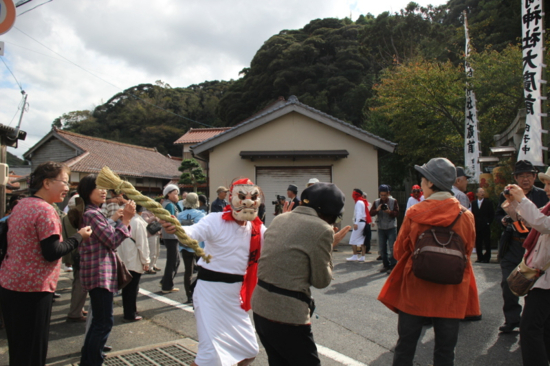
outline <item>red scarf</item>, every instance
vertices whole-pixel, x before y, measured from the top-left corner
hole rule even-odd
[[[361,194],[353,190],[352,197],[357,204],[357,201],[363,201],[364,205],[365,205],[366,217],[366,223],[369,224],[372,222],[372,221],[368,206],[368,202],[367,200],[363,198]]]
[[[258,262],[261,252],[261,230],[262,222],[258,216],[251,222],[252,228],[249,253],[249,257],[246,271],[240,293],[241,299],[241,308],[246,311],[251,310],[251,298],[255,287],[257,283],[257,270]],[[230,205],[227,205],[224,210],[222,215],[222,219],[228,221],[236,221],[232,213],[232,209]],[[253,184],[249,179],[242,179],[233,183],[230,190],[232,192],[234,185]]]
[[[523,246],[526,250],[524,257],[526,261],[528,257],[534,249],[536,245],[540,236],[540,232],[534,229],[531,229],[531,230],[523,244]],[[541,212],[546,216],[550,216],[550,203],[548,203],[542,210]]]

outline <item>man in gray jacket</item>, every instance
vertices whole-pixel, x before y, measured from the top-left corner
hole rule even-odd
[[[350,225],[335,234],[333,224],[344,208],[344,194],[332,183],[316,183],[302,192],[301,205],[291,212],[277,215],[265,233],[262,250],[258,265],[258,282],[252,298],[252,307],[256,331],[267,352],[270,365],[293,364],[304,366],[321,365],[311,330],[310,317],[314,309],[310,286],[321,288],[327,287],[332,279],[331,249],[349,232]]]

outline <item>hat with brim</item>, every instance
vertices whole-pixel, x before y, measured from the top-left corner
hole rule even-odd
[[[456,172],[457,178],[463,176],[470,180],[471,176],[467,175],[463,167],[457,166],[456,168]]]
[[[193,208],[191,209],[198,208],[199,206],[198,196],[196,193],[190,192],[192,193],[188,193],[186,197],[183,201],[183,207],[188,208]]]
[[[433,183],[437,187],[442,190],[447,191],[452,193],[452,187],[455,182],[457,177],[456,172],[456,168],[452,162],[445,158],[433,158],[427,163],[421,166],[415,165],[415,169],[427,179]]]
[[[546,183],[550,183],[550,166],[545,173],[538,173],[538,177],[541,182]]]
[[[521,160],[516,162],[514,169],[513,175],[515,175],[523,173],[537,173],[537,171],[531,162],[530,162],[526,160]]]

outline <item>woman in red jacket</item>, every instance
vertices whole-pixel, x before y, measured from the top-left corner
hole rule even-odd
[[[463,240],[467,259],[462,283],[455,285],[447,285],[426,281],[416,277],[412,270],[412,253],[419,235],[433,226],[449,226],[457,217],[461,210],[461,205],[451,192],[452,186],[456,179],[456,171],[454,165],[446,158],[434,158],[422,166],[415,166],[422,176],[421,185],[426,200],[413,206],[408,210],[394,247],[394,256],[398,262],[382,289],[378,299],[393,311],[399,313],[398,326],[399,337],[395,350],[393,365],[405,366],[412,365],[417,343],[421,333],[423,324],[426,318],[432,318],[435,335],[434,365],[454,365],[454,350],[458,339],[459,321],[468,316],[477,316],[481,314],[473,269],[469,258],[475,245],[475,233],[474,218],[470,211],[465,211],[452,228]]]

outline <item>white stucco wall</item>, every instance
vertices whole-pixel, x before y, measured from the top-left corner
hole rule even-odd
[[[216,198],[216,188],[221,185],[228,187],[233,179],[240,176],[244,176],[254,180],[256,167],[269,166],[332,166],[332,172],[333,182],[346,194],[346,202],[343,223],[350,224],[353,216],[354,203],[351,197],[352,190],[357,187],[368,193],[369,203],[377,198],[378,170],[377,151],[374,146],[359,139],[328,126],[296,112],[292,112],[215,147],[210,153],[210,198]],[[248,159],[241,159],[239,152],[244,151],[274,151],[276,150],[347,150],[349,154],[348,158],[336,160],[332,159],[298,159],[294,161],[290,159],[259,159],[252,161]],[[272,209],[268,203],[268,209]]]

